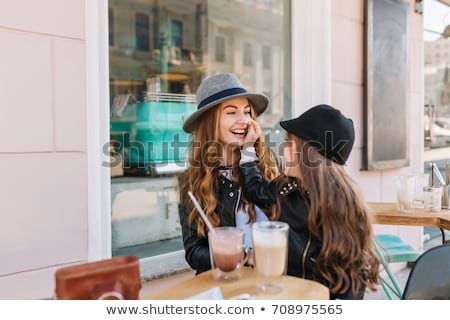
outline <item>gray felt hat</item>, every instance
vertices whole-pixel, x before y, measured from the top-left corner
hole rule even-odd
[[[247,98],[251,101],[257,116],[263,113],[268,106],[269,100],[264,94],[252,93],[247,92],[240,81],[235,74],[229,73],[224,73],[211,76],[205,79],[198,88],[196,97],[198,106],[196,111],[184,120],[183,130],[188,133],[192,133],[194,131],[196,124],[203,114],[208,110],[224,101],[234,98],[240,97]]]

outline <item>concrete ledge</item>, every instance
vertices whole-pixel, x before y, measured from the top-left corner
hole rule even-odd
[[[153,257],[145,258],[140,260],[140,266],[141,280],[145,282],[164,278],[183,273],[187,272],[192,270],[185,260],[184,251],[178,251],[169,253]]]

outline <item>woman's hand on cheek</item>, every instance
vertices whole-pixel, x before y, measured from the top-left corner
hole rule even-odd
[[[262,131],[259,125],[256,121],[252,120],[247,123],[247,132],[244,141],[244,147],[248,147],[253,146],[258,138],[262,135]]]

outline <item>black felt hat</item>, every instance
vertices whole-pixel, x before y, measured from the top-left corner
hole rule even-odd
[[[280,124],[286,131],[295,135],[303,139],[314,147],[323,155],[327,158],[339,164],[345,164],[351,152],[354,143],[355,135],[353,121],[345,116],[337,109],[328,105],[322,104],[311,108],[297,118],[280,122]]]

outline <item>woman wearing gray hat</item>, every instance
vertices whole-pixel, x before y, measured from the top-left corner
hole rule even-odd
[[[279,208],[278,220],[289,223],[288,274],[318,281],[329,287],[332,299],[362,299],[366,288],[374,289],[378,282],[379,260],[372,246],[373,235],[370,211],[357,185],[346,172],[344,168],[353,146],[355,134],[352,120],[344,116],[339,110],[327,105],[319,105],[310,109],[297,118],[280,122],[281,126],[287,131],[287,140],[284,154],[286,161],[285,174],[271,181],[264,178],[257,163],[257,156],[251,149],[246,149],[241,160],[241,178],[246,196],[260,206],[277,203]],[[250,126],[244,143],[251,146],[261,132],[257,123],[253,122]]]
[[[212,76],[202,82],[197,91],[198,110],[186,119],[183,126],[184,131],[193,134],[190,147],[189,166],[184,173],[179,176],[178,184],[180,196],[179,211],[186,260],[192,268],[196,270],[197,274],[211,269],[209,249],[207,235],[208,230],[200,215],[188,195],[188,191],[192,192],[204,210],[208,218],[214,227],[225,226],[236,226],[245,230],[245,244],[251,248],[251,233],[250,224],[255,221],[273,219],[275,215],[275,206],[265,205],[264,211],[258,208],[243,195],[239,174],[240,151],[247,133],[249,123],[255,120],[267,107],[269,100],[265,95],[247,92],[235,74],[226,73]],[[258,166],[262,176],[267,179],[274,179],[279,173],[275,157],[270,148],[265,148],[263,137],[258,137],[255,141],[255,148],[260,160]]]

